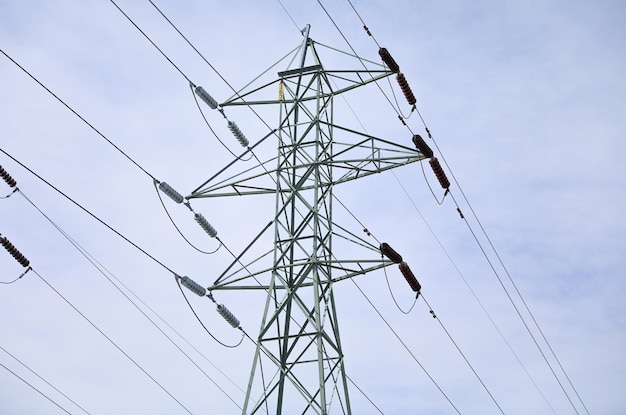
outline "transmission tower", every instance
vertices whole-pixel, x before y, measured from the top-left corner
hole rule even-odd
[[[425,157],[417,150],[341,126],[334,119],[334,101],[337,96],[392,75],[383,65],[320,44],[310,38],[308,25],[302,32],[304,39],[300,45],[264,73],[278,73],[277,77],[258,86],[251,83],[222,104],[222,108],[238,105],[251,106],[274,105],[279,108],[279,126],[259,140],[194,191],[188,198],[202,198],[275,194],[276,207],[273,219],[211,286],[210,291],[264,289],[267,295],[242,414],[306,414],[351,413],[348,383],[332,284],[393,264],[382,258],[378,245],[372,244],[366,234],[359,232],[360,236],[333,222],[334,186],[421,160]],[[246,263],[245,256],[261,235],[274,230],[273,247],[263,255],[267,265],[259,270],[260,257]],[[278,155],[267,160],[258,160],[254,168],[241,168],[241,160],[256,157],[255,149],[269,140],[277,140]],[[320,58],[320,51],[341,55],[357,69],[337,70],[326,68]],[[345,258],[347,251],[358,256]]]

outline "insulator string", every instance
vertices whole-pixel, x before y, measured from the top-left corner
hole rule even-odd
[[[236,154],[222,141],[215,131],[211,126],[202,109],[198,101],[195,92],[194,94],[193,84],[190,83],[190,87],[192,91],[192,95],[199,111],[206,125],[214,136],[218,141],[233,157],[237,158]]]
[[[221,248],[222,244],[220,243],[217,248],[213,251],[206,251],[199,248],[186,238],[182,232],[173,219],[169,211],[165,205],[163,200],[156,185],[156,180],[154,184],[159,200],[170,221],[181,237],[193,248],[199,252],[205,254],[213,254],[217,252]]]
[[[17,182],[16,181],[0,164],[0,177],[6,182],[8,186],[12,188],[16,187]]]
[[[180,291],[191,311],[205,331],[209,334],[211,338],[224,347],[229,348],[237,348],[242,342],[244,337],[243,333],[239,342],[233,345],[229,345],[224,343],[215,337],[202,321],[189,301],[189,300],[183,290],[180,282],[179,277],[175,278],[175,279]]]
[[[24,267],[28,267],[29,263],[30,263],[28,259],[9,241],[7,237],[0,237],[0,243],[18,263]]]

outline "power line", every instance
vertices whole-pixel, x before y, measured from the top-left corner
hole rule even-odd
[[[458,183],[450,168],[453,179],[457,184],[465,201],[469,207],[483,234],[487,240],[497,259],[515,290],[521,301],[547,346],[567,380],[570,386],[583,406],[588,415],[589,411],[583,400],[561,363],[559,359],[536,319],[518,288],[508,269],[504,263],[486,231],[465,194]],[[574,405],[569,396],[559,381],[559,383],[573,407]],[[556,375],[548,362],[548,364],[556,378]],[[465,221],[469,228],[469,222],[465,220]],[[447,165],[445,158],[441,157]],[[473,236],[478,240],[472,231]],[[577,413],[579,412],[574,408]],[[486,254],[483,249],[483,253]],[[434,140],[436,146],[438,147]]]
[[[167,18],[165,15],[162,16],[166,18],[166,20],[168,20],[169,23],[170,22],[170,24],[172,24],[171,21],[169,21],[170,20],[168,19]],[[154,6],[156,7],[156,5],[154,5],[154,3],[153,4],[152,1],[149,2],[152,3],[153,5]],[[181,34],[179,30],[179,32],[182,36],[182,32]],[[197,52],[197,48],[196,50],[194,46],[194,48]],[[321,4],[321,3],[320,2],[320,4]],[[323,7],[323,6],[322,5],[322,7]],[[158,9],[159,8],[157,8],[157,9]],[[159,11],[160,11],[160,10],[159,9]],[[356,11],[356,10],[355,9],[355,11]],[[329,15],[329,17],[330,17],[330,16]],[[178,29],[177,30],[178,32]],[[184,36],[183,35],[183,37],[184,37]],[[186,39],[186,38],[185,37],[185,39]],[[155,44],[155,46],[156,46],[156,45]],[[193,45],[192,46],[193,48]],[[198,51],[198,53],[199,53],[199,52]],[[207,63],[208,63],[208,62],[207,61]]]
[[[55,288],[40,274],[33,269],[33,273],[36,275],[69,306],[77,313],[97,331],[143,373],[164,392],[178,404],[182,408],[191,415],[193,413],[185,406],[167,389],[150,374],[135,360],[114,341],[107,335],[94,323],[88,318],[73,304]]]
[[[488,240],[490,245],[512,283],[517,293],[547,345],[549,349],[558,363],[566,378],[587,412],[589,412],[573,384],[564,369],[550,344],[546,338],[529,308],[514,282],[508,270],[502,261],[499,255],[488,236],[470,203],[451,170],[432,135],[429,130],[423,117],[415,105],[414,108],[417,112],[429,136],[435,144],[444,162],[450,171],[455,182],[483,232]],[[575,411],[578,413],[572,401],[552,367],[546,358],[541,348],[530,331],[524,319],[519,312],[508,292],[503,285],[508,297],[530,334],[549,367]],[[331,21],[349,46],[354,52],[354,50],[347,39],[330,14],[323,5],[320,0],[318,2]],[[353,9],[363,24],[365,29],[378,46],[378,43],[369,30],[369,29],[350,0],[348,0]],[[482,246],[481,248],[491,267],[499,280],[501,280],[497,272],[493,267]],[[480,245],[480,243],[474,234],[475,241]],[[460,206],[455,202],[460,214]],[[385,96],[384,92],[381,90]]]
[[[1,366],[10,373],[27,385],[38,393],[56,406],[64,412],[71,415],[71,413],[64,408],[59,404],[48,396],[46,395],[37,388],[7,367],[4,364],[0,363],[0,367]]]
[[[189,360],[212,382],[237,406],[240,407],[218,384],[165,333],[140,307],[110,279],[102,269],[102,265],[90,254],[72,238],[48,216],[29,198],[20,190],[17,187],[16,190],[66,238],[113,286],[146,318]],[[117,234],[154,260],[156,260],[129,240],[74,201],[54,186],[6,152],[0,148],[0,151],[12,159],[38,178],[68,199],[102,223]],[[113,277],[145,305],[145,303],[116,277],[111,274]],[[16,281],[33,268],[29,268],[22,275],[15,280]],[[152,308],[151,311],[164,321]],[[204,358],[215,367],[215,365],[203,355]],[[190,343],[177,332],[189,345]],[[165,267],[177,277],[177,274]],[[157,261],[160,265],[165,266],[158,261]],[[221,370],[220,372],[228,378]]]
[[[556,414],[552,406],[520,358],[502,332],[496,323],[493,318],[467,280],[431,226],[426,220],[413,199],[393,171],[392,172],[396,180],[417,213],[451,264],[483,311],[499,335],[531,381],[546,403],[551,408],[552,412]]]
[[[504,284],[500,276],[497,272],[492,262],[486,253],[482,245],[479,241],[474,231],[471,227],[466,219],[464,219],[465,222],[483,254],[496,277],[513,307],[533,341],[557,382],[576,413],[580,414],[563,385],[546,356],[543,350],[540,346],[535,336],[530,329],[527,322],[523,317],[519,309],[513,300],[508,290]]]
[[[458,414],[460,415],[461,413],[448,396],[430,374],[406,344],[400,337],[390,324],[361,288],[352,277],[350,280],[356,286],[358,290],[386,325],[396,338],[419,366],[439,391]]]
[[[239,98],[244,102],[245,102],[238,92],[227,80],[209,61],[198,49],[166,15],[152,0],[148,0],[149,2],[166,21],[183,39],[196,53],[211,69],[235,94]],[[276,133],[265,120],[252,107],[248,107],[255,115],[271,132]],[[192,84],[193,84],[186,76],[185,78]],[[137,26],[133,23],[137,28]]]
[[[94,131],[104,139],[110,144],[119,152],[123,155],[153,180],[153,183],[158,181],[156,178],[135,161],[97,129],[84,118],[76,111],[55,94],[47,87],[6,53],[4,51],[0,50],[2,53],[16,65],[30,77],[48,92],[86,124]],[[108,225],[107,225],[99,219],[89,212],[88,212],[97,219],[119,235],[126,239],[125,237],[120,234]],[[110,1],[119,8],[112,0]],[[135,244],[129,241],[129,242],[137,247]],[[8,155],[3,149],[2,151]],[[75,202],[79,207],[83,208]],[[163,266],[165,265],[158,262]],[[119,10],[123,13],[121,9]],[[223,245],[221,241],[219,242]],[[137,27],[140,31],[139,27]],[[72,202],[74,201],[70,199]]]
[[[0,48],[0,52],[3,54],[13,63],[27,75],[43,88],[69,110],[88,126],[101,137],[111,145],[119,152],[143,172],[154,180],[156,178],[153,176],[133,159],[95,127],[90,123],[68,104],[52,91],[45,85],[4,51]]]
[[[152,260],[171,273],[177,275],[173,270],[157,259],[135,243],[98,217],[66,194],[34,171],[7,152],[4,149],[0,148],[0,152],[4,153],[8,157],[32,174],[51,188],[71,202],[113,232],[137,249]]]
[[[459,346],[450,333],[446,328],[438,315],[435,314],[432,308],[426,299],[423,294],[421,296],[434,318],[435,318],[460,354],[478,380],[494,403],[502,414],[504,414],[503,410],[493,395],[466,356],[462,351]]]
[[[168,22],[173,25],[175,29],[182,35],[182,33],[180,33],[180,32],[171,22],[158,8],[157,6],[157,10],[159,10],[159,11]],[[152,1],[149,2],[152,4],[156,7]],[[196,50],[197,52],[197,50],[194,46],[194,50]],[[189,41],[185,38],[185,41],[186,39],[189,43]],[[497,401],[496,404],[497,406]],[[192,46],[193,48],[193,45]]]
[[[1,349],[24,367],[33,374],[64,397],[71,402],[85,413],[89,414],[89,412],[60,390],[45,379],[15,356],[8,351],[4,347],[0,346],[0,350]]]
[[[188,76],[169,58],[156,44],[122,9],[112,0],[110,0],[113,5],[117,8],[137,30],[139,30],[142,35],[160,52],[170,63],[188,82],[193,83]]]
[[[281,7],[288,16],[298,31],[299,32],[301,32],[301,27],[299,26],[298,25],[291,14],[284,5],[282,1],[281,0],[277,0]]]
[[[213,379],[201,367],[149,316],[106,274],[110,275],[136,298],[138,299],[145,305],[146,303],[139,298],[130,288],[125,285],[109,271],[104,268],[93,256],[47,215],[29,198],[21,191],[18,192],[54,227],[68,240],[91,265],[95,267],[98,271],[110,284],[114,286],[119,293],[134,306],[136,310],[156,328],[168,341],[194,365],[197,369],[238,407],[241,408],[233,398]],[[149,309],[163,321],[164,321],[154,310]],[[184,337],[182,338],[190,344]],[[209,361],[214,367],[216,366]]]

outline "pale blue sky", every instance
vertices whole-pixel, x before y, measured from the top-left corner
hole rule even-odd
[[[617,1],[436,2],[351,0],[379,43],[390,50],[412,86],[420,111],[487,232],[591,414],[624,414],[626,323],[623,297],[626,229],[622,221],[626,119],[624,111],[626,60],[625,6]],[[0,47],[154,176],[187,194],[233,158],[206,128],[185,80],[108,1],[0,1]],[[395,171],[336,187],[336,194],[367,227],[402,253],[422,284],[424,294],[506,414],[552,413],[462,281],[469,283],[558,414],[575,413],[530,339],[450,197],[440,207],[429,192],[419,165],[413,164]],[[180,238],[163,211],[149,178],[6,58],[0,54],[0,146],[180,274],[208,286],[232,260],[224,249],[210,256],[197,253]],[[12,285],[0,285],[0,345],[92,413],[186,413],[61,300],[32,272]],[[237,406],[169,343],[19,194],[0,200],[0,231],[29,258],[33,267],[194,413],[241,413]],[[282,0],[296,26],[277,1],[244,1],[236,3],[158,1],[159,5],[229,83],[239,89],[302,41],[296,27],[312,24],[311,38],[346,51],[348,46],[316,1]],[[242,388],[247,384],[254,349],[250,341],[233,350],[223,348],[203,332],[180,295],[170,274],[53,191],[2,153],[0,162],[29,198]],[[335,286],[347,372],[385,414],[449,414],[455,412],[350,281]],[[500,414],[421,300],[407,317],[394,306],[382,271],[356,280],[462,414]],[[227,85],[167,24],[148,2],[118,1],[120,5],[186,75],[221,102],[233,94]],[[229,247],[239,252],[272,216],[273,197],[224,200],[193,200],[192,205],[209,219]],[[411,137],[376,86],[349,103],[367,130],[408,146]],[[3,414],[64,413],[0,366],[0,400]],[[323,2],[352,46],[363,57],[378,62],[377,48],[347,1]],[[262,293],[226,292],[218,294],[253,337],[257,334],[265,298]],[[80,410],[0,349],[0,362],[74,414]],[[219,339],[234,344],[240,336],[219,318],[209,300],[192,299],[194,306]],[[185,208],[167,203],[175,220],[189,238],[208,251],[218,245],[200,231]],[[239,405],[244,401],[242,392],[173,333],[174,338]],[[227,112],[253,143],[268,131],[246,108],[229,108]],[[239,149],[220,114],[206,110],[207,119],[232,150]],[[387,270],[398,303],[411,305],[411,294],[394,267]],[[23,269],[5,252],[0,252],[0,282],[15,279]],[[355,414],[378,413],[357,390],[350,390]],[[336,204],[336,218],[351,231],[360,232],[361,226]],[[452,258],[452,265],[413,205],[413,201]],[[407,121],[413,131],[427,136],[416,114]],[[471,215],[456,184],[451,188],[469,220]],[[273,126],[279,115],[264,108],[264,120]],[[350,126],[358,124],[350,111],[337,110]],[[508,281],[491,250],[487,252],[502,277]],[[587,413],[567,387],[579,413]],[[436,182],[426,162],[425,172],[433,186]],[[2,181],[0,197],[11,191]]]

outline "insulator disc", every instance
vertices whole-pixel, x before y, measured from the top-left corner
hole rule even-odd
[[[169,197],[177,203],[181,203],[184,199],[184,197],[178,192],[165,182],[160,182],[159,185],[159,189]]]
[[[217,310],[220,315],[234,328],[239,328],[240,324],[239,320],[222,304],[218,304],[217,306]]]
[[[194,218],[198,224],[202,227],[203,230],[213,238],[217,237],[217,232],[213,226],[205,219],[203,215],[199,213],[195,213]]]
[[[1,166],[0,167],[0,176],[9,186],[10,187],[14,187],[16,186],[16,182],[5,169]]]
[[[416,103],[416,99],[403,73],[398,73],[397,76],[397,80],[399,85],[409,104],[410,105],[415,105]]]
[[[388,257],[393,262],[398,264],[402,262],[402,256],[399,254],[392,248],[388,244],[383,242],[380,246],[381,253]]]
[[[432,150],[421,136],[417,134],[413,136],[412,140],[414,143],[417,149],[427,158],[432,158],[433,156],[433,152]]]
[[[379,50],[379,54],[381,58],[387,66],[392,72],[397,73],[399,72],[399,66],[390,54],[386,48],[381,47]]]
[[[399,268],[401,272],[410,286],[413,291],[419,293],[421,289],[421,285],[420,284],[417,280],[413,273],[406,262],[402,262],[399,264]]]
[[[18,263],[24,267],[27,267],[30,263],[28,259],[16,248],[6,237],[0,238],[0,244],[15,258]]]
[[[216,109],[218,105],[215,99],[209,94],[200,86],[195,87],[195,93],[212,109]]]
[[[194,293],[201,297],[206,295],[206,289],[188,277],[186,276],[185,276],[180,279],[182,285],[184,286]]]
[[[447,189],[450,187],[450,183],[446,175],[436,157],[429,159],[429,162],[442,188]]]
[[[228,121],[228,127],[236,138],[240,143],[243,147],[247,147],[249,143],[247,139],[236,124],[232,121]]]

